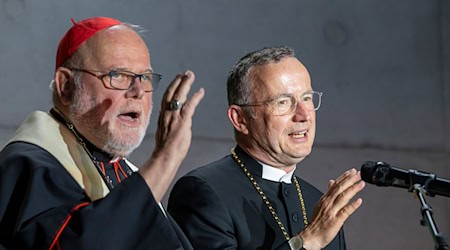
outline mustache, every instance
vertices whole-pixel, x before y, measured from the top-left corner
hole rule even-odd
[[[147,115],[145,114],[144,113],[144,109],[143,104],[135,101],[128,101],[128,102],[118,108],[117,114],[129,113],[132,112],[137,113],[141,115]],[[150,110],[151,112],[151,107]]]

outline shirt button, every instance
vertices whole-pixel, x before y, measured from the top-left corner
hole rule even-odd
[[[291,195],[290,194],[290,190],[286,188],[284,191],[284,194],[287,196]]]
[[[298,222],[298,214],[296,213],[295,212],[292,216],[292,220],[295,222]]]

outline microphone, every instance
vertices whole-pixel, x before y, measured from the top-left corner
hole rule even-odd
[[[380,161],[376,162],[372,161],[365,161],[361,168],[361,176],[363,181],[380,186],[391,186],[405,188],[412,192],[415,184],[423,186],[429,196],[441,195],[442,196],[450,197],[450,180],[441,178],[437,178],[435,174],[409,169],[411,170],[405,170],[392,166],[387,163]]]

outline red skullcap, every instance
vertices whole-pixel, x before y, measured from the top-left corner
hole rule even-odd
[[[123,24],[118,20],[110,18],[104,17],[94,17],[87,19],[83,20],[77,23],[72,19],[71,20],[74,25],[68,30],[61,40],[58,47],[56,58],[56,64],[55,70],[59,67],[77,50],[80,45],[92,36],[97,32],[115,25]]]

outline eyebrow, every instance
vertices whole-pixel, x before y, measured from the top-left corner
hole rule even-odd
[[[129,72],[137,74],[150,73],[154,73],[152,69],[150,68],[146,69],[143,71],[139,73],[136,73],[128,69],[129,68],[120,67],[116,68],[114,66],[111,70],[110,68],[110,71],[122,71]]]
[[[270,99],[276,99],[282,97],[292,97],[296,95],[289,93],[283,93],[278,95],[277,95],[274,97]],[[301,94],[301,96],[302,96],[306,94],[310,94],[314,92],[314,90],[308,90]]]

